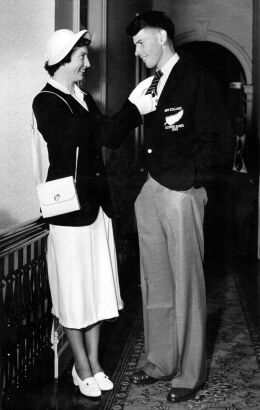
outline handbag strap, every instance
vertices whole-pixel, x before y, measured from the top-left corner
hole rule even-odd
[[[38,130],[36,125],[37,121],[36,120],[33,111],[32,113],[32,126],[31,124],[32,132],[32,156],[33,168],[36,185],[40,184],[42,182],[43,178],[43,170],[41,164],[40,157],[41,159],[41,147],[40,149],[41,142],[45,142],[42,136]],[[76,185],[77,177],[78,162],[79,150],[79,146],[77,146],[76,149],[76,160],[75,164],[74,181]]]
[[[74,181],[76,185],[77,178],[77,174],[78,162],[79,148],[77,145],[76,152],[76,161],[75,168]]]
[[[56,95],[59,98],[68,106],[71,112],[72,114],[73,112],[73,111],[69,104],[62,96],[57,93],[56,93],[52,91],[44,90],[39,93],[47,93]],[[75,166],[74,181],[76,184],[77,176],[77,170],[78,162],[79,148],[77,145],[76,152],[76,161]]]
[[[41,141],[41,137],[38,132],[36,125],[35,127],[36,121],[33,111],[32,114],[32,122],[31,126],[32,136],[31,141],[32,155],[33,169],[36,186],[42,182],[43,176],[42,158]]]
[[[53,94],[60,98],[69,108],[72,113],[73,113],[73,111],[69,104],[63,97],[56,93],[51,91],[43,90],[45,91],[42,91],[38,94],[42,93],[46,93]]]

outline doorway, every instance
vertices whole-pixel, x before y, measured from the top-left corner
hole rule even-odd
[[[244,71],[238,59],[226,48],[216,43],[205,41],[195,41],[193,42],[186,43],[177,48],[177,52],[181,54],[187,55],[199,64],[207,68],[207,69],[215,78],[220,88],[224,100],[229,110],[232,117],[239,115],[246,116],[246,98],[243,89],[243,85],[246,83]]]

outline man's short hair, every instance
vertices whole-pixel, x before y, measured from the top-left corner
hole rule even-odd
[[[134,20],[127,26],[126,30],[127,34],[131,36],[135,36],[140,30],[147,27],[151,27],[163,29],[167,32],[168,37],[173,44],[174,39],[175,27],[173,22],[164,12],[152,10],[150,10],[142,13],[134,18]]]

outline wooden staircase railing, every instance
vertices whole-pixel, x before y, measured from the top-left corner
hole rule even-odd
[[[51,347],[50,338],[52,322],[51,307],[51,301],[48,283],[46,260],[46,241],[48,234],[48,226],[40,219],[21,226],[16,227],[0,235],[0,347],[1,359],[0,376],[2,397],[0,401],[8,401],[14,391],[28,378],[30,373],[44,349]]]

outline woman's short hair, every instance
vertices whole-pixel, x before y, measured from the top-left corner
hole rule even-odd
[[[88,38],[81,37],[74,46],[69,52],[62,60],[57,63],[53,65],[49,65],[47,60],[44,66],[45,69],[51,77],[52,77],[59,68],[61,66],[71,61],[71,57],[75,50],[80,47],[89,46],[91,42],[92,41]]]
[[[131,36],[135,36],[141,29],[148,27],[160,28],[166,31],[169,39],[173,44],[174,38],[175,28],[174,24],[170,18],[163,12],[154,10],[150,10],[142,13],[134,18],[132,22],[127,26],[126,30],[127,34]]]

